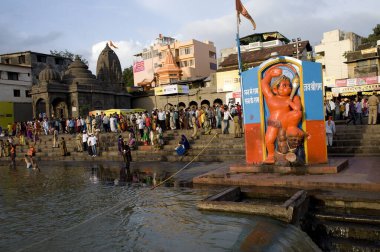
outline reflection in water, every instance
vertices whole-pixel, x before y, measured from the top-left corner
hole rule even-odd
[[[128,166],[120,165],[120,168],[110,167],[106,167],[101,164],[94,164],[91,168],[90,182],[95,183],[101,182],[106,185],[117,185],[122,186],[130,184],[138,185],[143,186],[154,186],[170,177],[173,173],[165,171],[158,171],[155,169],[148,168],[142,169],[132,169]],[[171,187],[175,184],[175,180],[171,179],[166,182],[164,186]]]
[[[286,230],[288,226],[277,221],[265,218],[234,214],[201,212],[196,209],[196,203],[221,189],[200,189],[169,187],[160,187],[155,190],[150,190],[150,186],[161,181],[170,176],[170,172],[156,169],[154,167],[138,169],[130,168],[132,182],[121,183],[122,167],[118,165],[87,165],[83,163],[60,163],[55,165],[40,165],[41,173],[32,173],[20,168],[11,171],[0,166],[0,234],[0,251],[170,251],[230,251],[241,243],[258,224],[275,226],[280,231]],[[305,240],[305,234],[296,229],[298,239]],[[305,247],[301,244],[298,251],[311,251],[309,247]],[[118,185],[128,186],[115,186],[115,179],[119,180]]]

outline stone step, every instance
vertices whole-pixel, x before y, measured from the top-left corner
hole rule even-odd
[[[380,146],[380,138],[378,139],[334,139],[333,141],[333,145],[336,146],[360,146],[364,147],[364,146],[368,147],[373,146]]]
[[[330,221],[323,222],[323,223],[329,236],[337,238],[341,238],[348,239],[374,241],[380,241],[380,225],[364,224],[358,224],[338,222]]]
[[[360,153],[365,153],[370,154],[368,153],[375,154],[379,154],[380,156],[380,145],[376,145],[378,146],[336,146],[328,147],[328,152],[329,154],[338,153],[351,153],[355,154]]]
[[[222,149],[234,149],[245,150],[245,145],[240,143],[234,144],[215,143],[214,143],[207,146],[207,149],[217,149],[215,150]],[[192,144],[191,147],[191,149],[195,150],[199,150],[205,148],[206,144]],[[163,148],[165,150],[173,150],[176,146],[177,148],[177,144],[174,144],[170,145],[164,145]]]
[[[328,156],[331,157],[380,157],[380,153],[329,153]]]
[[[366,140],[364,141],[371,140],[379,140],[380,138],[380,134],[365,134],[361,133],[359,134],[338,134],[334,136],[334,140]]]
[[[332,238],[331,241],[331,247],[329,251],[358,251],[379,252],[380,242],[378,241],[370,242],[366,240],[352,240],[341,238]]]
[[[184,156],[174,156],[176,155],[167,156],[167,161],[172,162],[188,162],[192,161],[197,162],[223,162],[235,160],[241,160],[245,159],[245,155],[202,155],[204,154],[197,156],[192,156],[188,155]]]

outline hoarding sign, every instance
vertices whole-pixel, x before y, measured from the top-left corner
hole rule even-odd
[[[154,88],[155,94],[155,95],[159,96],[161,95],[180,94],[187,94],[189,93],[189,89],[188,85],[164,85],[166,86],[162,86],[156,87]]]

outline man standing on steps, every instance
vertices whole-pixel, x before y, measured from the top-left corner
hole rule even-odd
[[[336,131],[335,122],[333,120],[333,116],[329,116],[327,121],[325,122],[326,136],[326,145],[328,146],[332,146],[333,142],[333,136],[335,135]]]
[[[194,114],[192,114],[191,123],[192,121],[193,129],[193,134],[191,135],[191,139],[196,139],[197,137],[197,128],[198,128],[196,124],[196,115]]]
[[[362,105],[361,101],[357,98],[355,100],[356,103],[355,104],[356,113],[355,111],[356,115],[356,119],[361,123],[359,124],[363,124],[362,117],[363,119],[362,109]]]
[[[368,100],[369,112],[368,121],[368,125],[373,124],[374,126],[377,122],[377,117],[379,101],[378,97],[376,95],[376,91],[374,91],[372,95],[373,96],[370,96]]]
[[[165,111],[162,111],[162,109],[159,109],[158,116],[158,122],[162,130],[166,130],[165,123]]]

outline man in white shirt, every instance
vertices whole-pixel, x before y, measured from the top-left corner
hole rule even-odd
[[[105,132],[109,132],[110,130],[110,129],[109,125],[110,121],[109,117],[105,114],[103,117],[102,121],[103,120],[102,124],[103,122],[103,128]]]
[[[160,125],[162,129],[162,130],[166,129],[165,124],[165,112],[160,109],[158,113],[158,122]]]
[[[92,135],[91,137],[91,141],[92,147],[93,157],[96,157],[97,155],[97,139],[95,135]]]
[[[87,135],[86,131],[83,131],[82,140],[83,147],[83,151],[87,151],[88,146],[87,142],[88,138],[88,133]]]

